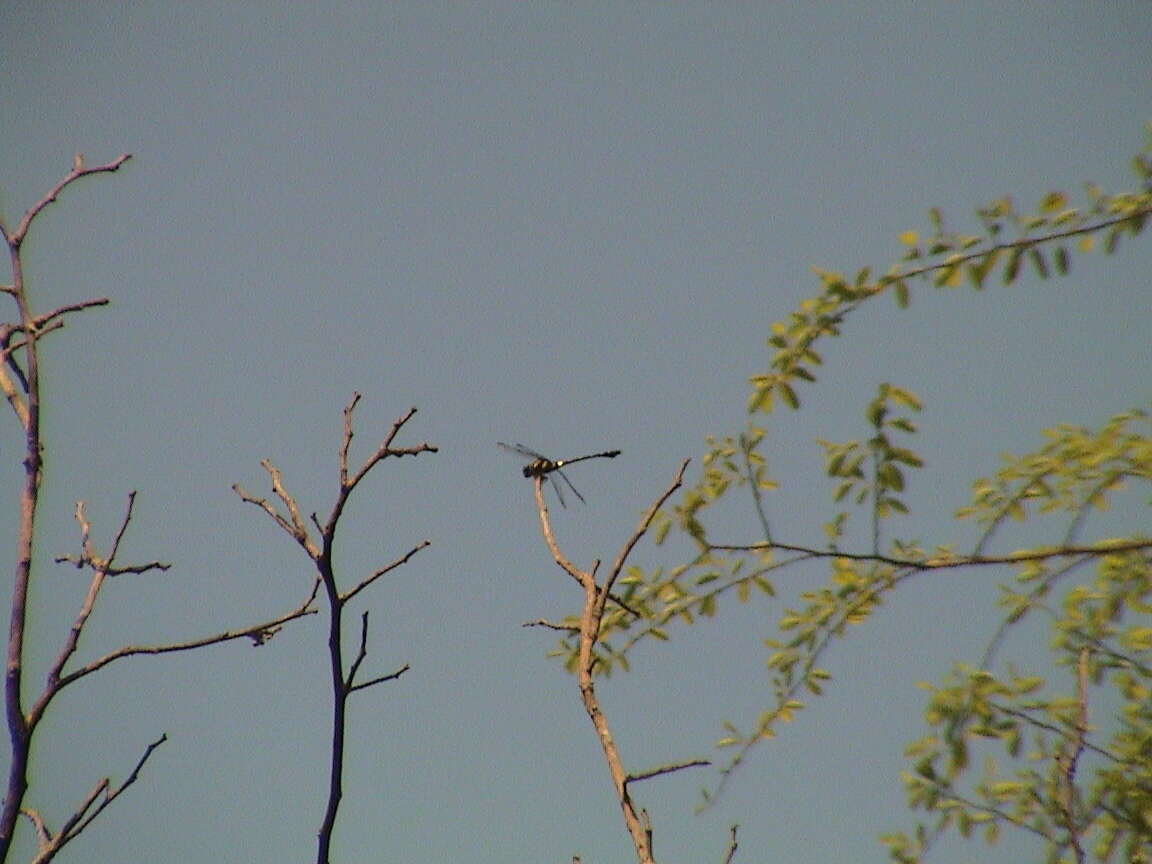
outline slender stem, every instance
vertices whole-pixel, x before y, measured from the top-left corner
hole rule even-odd
[[[9,240],[9,252],[13,277],[13,290],[26,340],[24,348],[27,386],[24,469],[25,475],[20,497],[20,520],[17,544],[17,562],[12,596],[5,682],[5,704],[11,751],[8,781],[3,807],[0,811],[0,861],[6,860],[14,835],[16,824],[28,785],[27,771],[32,732],[24,713],[22,701],[22,671],[27,602],[35,534],[35,523],[43,465],[40,418],[40,391],[37,331],[25,290],[19,244]]]
[[[318,836],[317,864],[329,864],[331,841],[343,791],[342,781],[345,744],[346,711],[348,691],[344,678],[341,639],[344,601],[340,598],[331,564],[331,546],[330,537],[326,537],[324,555],[318,563],[329,602],[329,633],[328,642],[333,703],[332,708],[333,716],[329,792],[324,816]]]

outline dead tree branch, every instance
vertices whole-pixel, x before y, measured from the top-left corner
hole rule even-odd
[[[658,509],[681,485],[688,460],[681,465],[672,484],[648,509],[633,532],[625,542],[603,582],[597,582],[598,560],[586,571],[575,566],[562,552],[553,532],[542,486],[544,477],[537,475],[534,479],[534,493],[542,534],[555,562],[581,586],[584,595],[579,627],[579,653],[577,667],[578,684],[583,705],[600,741],[626,827],[632,840],[639,864],[654,864],[652,828],[646,811],[637,809],[628,788],[630,783],[689,767],[698,762],[688,762],[637,775],[630,775],[624,769],[618,747],[600,703],[595,685],[596,647],[606,604],[611,597],[611,590],[636,545],[648,530]],[[564,630],[540,620],[535,625]]]
[[[394,672],[359,683],[355,680],[368,653],[368,611],[362,613],[358,652],[346,672],[342,646],[344,610],[348,602],[384,575],[403,565],[431,542],[426,540],[411,548],[407,553],[363,579],[348,591],[340,592],[333,562],[337,529],[345,507],[353,491],[374,467],[387,458],[438,452],[438,448],[427,443],[401,448],[392,446],[395,438],[417,411],[413,407],[393,423],[388,435],[355,473],[349,468],[349,452],[354,435],[353,414],[362,394],[355,393],[343,412],[343,434],[338,453],[339,492],[329,514],[323,522],[313,512],[309,518],[317,533],[314,538],[301,515],[297,501],[284,485],[282,473],[268,459],[260,462],[269,476],[274,496],[279,499],[280,507],[267,499],[253,496],[236,484],[233,488],[242,500],[260,508],[305,550],[317,572],[313,596],[323,586],[328,608],[328,646],[332,708],[331,756],[328,798],[318,835],[317,864],[329,864],[332,836],[342,797],[347,703],[351,694],[400,677],[411,667],[407,663]]]
[[[35,219],[68,185],[90,174],[116,172],[130,157],[127,153],[106,164],[86,168],[82,154],[76,156],[71,171],[27,211],[14,232],[0,222],[0,233],[7,247],[13,282],[0,287],[16,303],[17,321],[0,324],[0,389],[23,430],[23,482],[21,486],[16,560],[8,632],[4,701],[11,756],[0,820],[0,861],[8,860],[20,814],[28,818],[38,838],[36,862],[46,862],[78,835],[136,780],[154,751],[167,740],[165,735],[150,745],[125,781],[115,788],[107,778],[96,785],[56,833],[51,832],[42,814],[25,804],[29,786],[29,759],[35,733],[50,704],[66,687],[123,657],[189,650],[244,637],[262,644],[286,622],[314,611],[309,609],[317,589],[305,603],[288,614],[240,630],[228,631],[193,640],[150,646],[125,646],[69,671],[103,586],[113,577],[169,570],[169,565],[158,561],[133,564],[118,563],[120,552],[132,519],[136,493],[130,493],[126,510],[107,553],[98,551],[82,501],[75,507],[81,535],[79,554],[58,557],[56,561],[92,571],[87,592],[49,669],[44,686],[26,709],[23,692],[28,597],[37,540],[35,531],[45,459],[41,411],[40,348],[44,335],[62,328],[68,315],[109,304],[107,297],[67,303],[49,312],[36,315],[24,278],[22,246]]]
[[[49,831],[39,813],[26,809],[22,812],[35,826],[39,840],[37,855],[33,860],[33,864],[46,864],[53,859],[60,850],[84,831],[107,807],[138,779],[140,772],[155,750],[167,741],[166,733],[149,745],[128,776],[119,786],[112,788],[110,778],[105,778],[98,782],[55,835]]]

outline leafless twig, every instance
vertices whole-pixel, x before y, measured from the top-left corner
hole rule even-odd
[[[624,781],[629,784],[643,781],[693,767],[706,767],[712,764],[710,760],[702,759],[696,759],[662,766],[636,774],[629,774]]]
[[[323,587],[329,615],[328,640],[330,679],[333,697],[333,718],[328,799],[318,836],[317,864],[329,864],[333,832],[342,796],[347,702],[351,694],[400,677],[411,667],[407,664],[391,673],[357,683],[355,679],[367,655],[369,612],[362,612],[359,650],[346,673],[342,647],[344,610],[348,602],[383,576],[406,563],[430,543],[425,539],[402,556],[366,577],[344,593],[338,587],[333,560],[333,553],[339,521],[352,492],[370,471],[385,458],[438,452],[438,448],[426,443],[410,447],[393,447],[394,439],[416,412],[414,407],[393,423],[388,435],[355,473],[349,468],[349,452],[354,435],[353,416],[362,394],[355,393],[343,412],[343,434],[338,453],[339,492],[329,514],[323,521],[313,512],[309,518],[317,533],[315,539],[302,517],[295,497],[286,490],[281,471],[266,459],[261,463],[270,478],[272,490],[280,505],[250,494],[238,485],[233,487],[242,500],[260,508],[306,551],[316,570],[316,588]]]
[[[98,782],[55,835],[48,830],[40,814],[34,810],[26,809],[22,812],[35,826],[39,841],[37,854],[32,864],[46,864],[68,843],[77,837],[118,797],[137,780],[142,769],[157,748],[167,741],[166,733],[149,745],[129,775],[119,786],[112,788],[110,779],[105,778]]]

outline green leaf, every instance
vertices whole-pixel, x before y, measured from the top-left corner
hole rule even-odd
[[[920,411],[922,408],[922,404],[919,398],[909,390],[891,385],[888,385],[887,395],[895,402],[915,411]]]
[[[923,461],[917,454],[910,450],[902,448],[892,448],[889,455],[894,460],[913,467],[923,467]]]
[[[908,308],[910,301],[910,296],[907,284],[902,280],[897,280],[894,284],[895,295],[897,304],[899,308],[904,309]]]
[[[793,410],[797,410],[800,406],[800,401],[792,387],[786,381],[781,381],[777,383],[777,388],[783,401]]]
[[[870,402],[866,413],[866,417],[869,423],[875,428],[881,428],[885,415],[887,412],[887,407],[881,398],[877,398]]]
[[[1029,256],[1035,269],[1042,279],[1047,279],[1049,276],[1049,270],[1045,259],[1039,248],[1033,247],[1029,251]]]
[[[1003,280],[1005,284],[1012,284],[1015,280],[1019,271],[1020,261],[1024,251],[1018,247],[1013,249],[1009,256],[1003,275]]]
[[[1061,192],[1050,192],[1042,200],[1040,206],[1041,213],[1054,213],[1061,210],[1067,206],[1067,196]]]

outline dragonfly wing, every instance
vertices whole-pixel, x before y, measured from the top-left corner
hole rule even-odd
[[[560,484],[556,482],[555,478],[549,475],[544,475],[553,489],[562,507],[566,509],[566,504],[561,489]]]
[[[499,447],[507,451],[518,454],[527,458],[537,460],[543,460],[547,461],[540,453],[519,443],[510,444],[502,442],[497,442]]]
[[[572,483],[565,473],[557,467],[554,473],[559,475],[582,503],[586,503],[585,499]],[[553,480],[554,485],[555,485],[559,491],[559,483]]]

